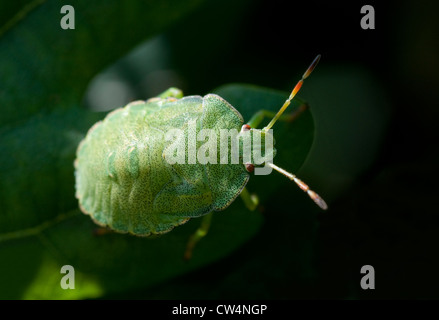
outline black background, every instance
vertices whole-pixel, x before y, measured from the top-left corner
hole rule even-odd
[[[437,257],[439,222],[436,200],[438,195],[437,178],[437,130],[438,42],[439,23],[436,17],[437,4],[426,2],[373,2],[273,1],[254,1],[246,6],[229,2],[206,9],[181,22],[180,27],[171,29],[167,35],[173,45],[173,65],[184,80],[181,85],[186,94],[198,94],[228,82],[245,82],[289,91],[298,74],[290,74],[289,69],[302,70],[318,53],[322,54],[321,64],[332,65],[349,64],[364,67],[373,74],[387,97],[391,115],[379,153],[374,162],[341,197],[332,203],[329,214],[319,216],[314,263],[318,271],[317,281],[310,285],[288,278],[287,283],[265,280],[268,298],[281,299],[289,298],[376,299],[437,298],[438,273],[439,261]],[[188,296],[194,298],[244,298],[251,289],[237,288],[236,292],[223,292],[204,295],[206,288],[216,289],[227,275],[229,267],[257,253],[254,242],[235,255],[212,266],[176,280],[177,286],[169,297]],[[363,290],[359,287],[361,265],[373,265],[376,273],[376,290]],[[363,30],[360,25],[362,5],[373,5],[375,12],[375,30]],[[147,292],[134,292],[132,297],[164,297]],[[211,42],[207,49],[201,43]],[[274,208],[282,209],[282,204],[276,204]],[[268,220],[266,228],[273,227]],[[162,288],[157,286],[156,291],[161,292]]]
[[[323,298],[345,298],[352,294],[358,298],[437,298],[438,272],[439,262],[437,256],[439,211],[435,200],[438,195],[437,176],[437,86],[439,26],[435,16],[437,6],[423,2],[333,2],[297,1],[293,4],[285,1],[264,1],[253,8],[250,16],[245,17],[236,29],[240,36],[230,55],[230,69],[260,69],[261,78],[253,74],[241,80],[274,87],[278,86],[287,90],[292,77],[287,71],[290,64],[308,61],[317,53],[321,53],[325,64],[348,62],[361,65],[371,70],[384,85],[392,107],[392,115],[387,137],[375,164],[363,175],[354,188],[332,206],[329,215],[320,216],[320,229],[317,245],[319,253],[316,263],[319,267],[321,281],[307,292],[296,293],[296,297]],[[376,290],[358,290],[359,270],[363,264],[373,265],[376,271]],[[373,5],[376,16],[374,30],[363,30],[360,26],[360,9],[365,4]],[[277,79],[263,77],[270,70],[283,68],[286,72],[278,74]],[[231,81],[224,76],[218,83]],[[280,288],[287,297],[288,288]]]

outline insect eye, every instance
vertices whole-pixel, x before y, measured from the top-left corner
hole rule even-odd
[[[241,129],[241,133],[243,131],[249,131],[251,128],[251,126],[247,124],[244,124]]]
[[[250,163],[246,163],[245,165],[245,169],[249,172],[252,173],[254,170],[255,165],[254,167],[254,165]]]

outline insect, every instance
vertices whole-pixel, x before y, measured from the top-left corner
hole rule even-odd
[[[302,86],[303,82],[311,73],[321,58],[318,55],[295,86],[287,100],[276,114],[270,111],[260,110],[245,125],[241,114],[224,99],[214,94],[183,97],[181,90],[170,88],[159,96],[145,101],[135,101],[108,114],[105,119],[93,125],[79,145],[75,162],[76,196],[79,200],[80,209],[97,223],[120,233],[129,233],[140,236],[146,236],[165,233],[195,217],[205,216],[201,226],[189,240],[185,256],[189,258],[196,243],[206,234],[209,227],[212,211],[224,210],[240,195],[249,209],[254,210],[258,203],[257,197],[249,193],[245,186],[257,164],[250,162],[243,162],[243,158],[240,154],[238,163],[200,163],[200,161],[182,163],[169,161],[171,142],[165,138],[167,132],[177,129],[181,129],[183,139],[188,137],[191,124],[197,134],[206,128],[217,134],[221,129],[236,129],[241,133],[248,132],[268,139],[273,125],[278,121],[292,121],[292,115],[282,115],[290,103]],[[272,162],[266,161],[264,165],[276,170],[296,183],[321,209],[328,209],[325,201],[294,175],[277,166]],[[265,117],[273,117],[268,125],[261,129],[256,129]],[[177,139],[173,144],[187,152],[190,147]]]

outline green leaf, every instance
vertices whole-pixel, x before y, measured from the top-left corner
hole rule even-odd
[[[10,229],[0,235],[0,257],[9,264],[1,264],[1,282],[20,292],[4,291],[5,297],[40,298],[83,298],[98,297],[104,294],[115,293],[135,288],[144,288],[210,263],[226,256],[251,238],[261,226],[262,218],[260,213],[247,211],[239,198],[226,211],[215,213],[211,229],[207,237],[196,247],[193,259],[186,263],[182,258],[187,240],[199,225],[199,219],[195,219],[156,239],[140,238],[128,235],[114,234],[95,236],[93,231],[96,227],[88,217],[75,210],[50,218],[42,212],[35,211],[36,220],[32,223],[26,222],[27,228],[21,229],[12,229],[11,223],[2,223]],[[243,116],[248,119],[250,114],[262,108],[275,110],[286,97],[286,93],[281,93],[266,89],[239,85],[232,85],[216,90],[243,112]],[[312,120],[310,114],[306,113],[297,121],[295,126],[279,125],[282,134],[289,137],[287,144],[295,143],[301,147],[301,152],[292,159],[291,168],[298,166],[304,160],[312,140]],[[66,264],[74,266],[76,278],[76,290],[64,290],[59,286],[61,266]],[[261,191],[260,196],[264,199],[278,188],[278,183],[271,182],[262,184],[254,183],[250,191]],[[65,197],[73,201],[73,190],[51,190],[46,187],[40,192],[42,197],[44,192],[52,193],[56,197]],[[32,269],[33,276],[28,275],[22,279],[10,278],[12,270],[23,270],[27,268]],[[288,163],[288,158],[292,151],[282,147],[282,160]],[[18,246],[23,258],[18,259],[11,247]],[[73,167],[65,162],[65,170],[73,176]],[[256,177],[279,180],[274,174],[268,177]],[[26,216],[14,209],[18,214],[16,220]],[[50,212],[61,212],[55,206]],[[52,148],[56,149],[60,146],[55,142]],[[28,252],[32,252],[31,260],[27,258]],[[26,159],[26,152],[19,157]],[[68,133],[72,131],[69,127],[65,127]],[[48,132],[57,130],[49,127]],[[278,145],[286,144],[279,140]],[[48,156],[43,152],[42,159]],[[24,190],[21,184],[18,190]],[[50,123],[57,123],[51,118]],[[16,287],[18,281],[22,286]]]
[[[79,0],[66,2],[65,1],[34,1],[35,5],[22,17],[7,25],[0,35],[0,68],[3,90],[0,90],[0,104],[3,110],[0,125],[21,121],[38,112],[62,108],[67,109],[73,104],[77,104],[91,78],[106,66],[122,55],[140,41],[161,31],[170,24],[178,20],[198,6],[203,1],[195,0],[182,2],[173,0],[163,1],[132,1],[128,3],[114,0],[101,0],[89,2]],[[63,30],[60,26],[60,21],[63,16],[59,11],[65,3],[75,8],[75,30]],[[22,14],[19,9],[17,15]]]
[[[76,10],[76,30],[63,30],[59,27],[61,2],[55,1],[42,1],[26,2],[32,6],[9,9],[19,18],[8,20],[0,35],[0,66],[1,78],[0,103],[2,114],[0,121],[0,233],[0,298],[55,299],[95,298],[110,294],[119,294],[129,290],[146,288],[207,265],[226,257],[250,240],[260,229],[263,219],[261,212],[249,212],[238,198],[226,211],[216,213],[209,234],[196,248],[192,260],[185,262],[182,258],[188,238],[198,227],[200,220],[195,219],[165,235],[153,239],[117,234],[95,235],[96,225],[79,211],[77,201],[74,197],[74,180],[73,163],[77,145],[91,126],[105,115],[101,113],[92,113],[80,107],[82,97],[89,80],[106,66],[125,54],[138,42],[159,32],[197,7],[202,1],[168,1],[155,2],[134,1],[126,2],[115,1],[69,2]],[[280,123],[275,130],[278,151],[277,164],[291,171],[297,170],[304,161],[313,140],[313,126],[311,115],[308,111],[292,126]],[[277,110],[285,99],[287,94],[262,88],[239,85],[230,85],[215,90],[241,111],[245,119],[261,108]],[[288,180],[274,173],[267,177],[254,177],[249,184],[250,191],[258,192],[264,201]],[[62,265],[72,265],[75,269],[75,290],[63,290],[60,286]]]

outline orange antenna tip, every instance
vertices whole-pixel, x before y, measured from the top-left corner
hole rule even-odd
[[[314,69],[318,63],[321,57],[320,53],[314,60],[308,68],[303,75],[301,80],[299,80],[297,84],[296,84],[289,97],[284,103],[280,109],[267,126],[263,128],[264,131],[268,131],[275,123],[283,113],[290,104],[291,101],[295,96],[301,88],[305,79],[309,76]]]
[[[303,80],[300,80],[296,85],[290,95],[289,100],[290,100],[295,96],[302,86],[303,84]]]

